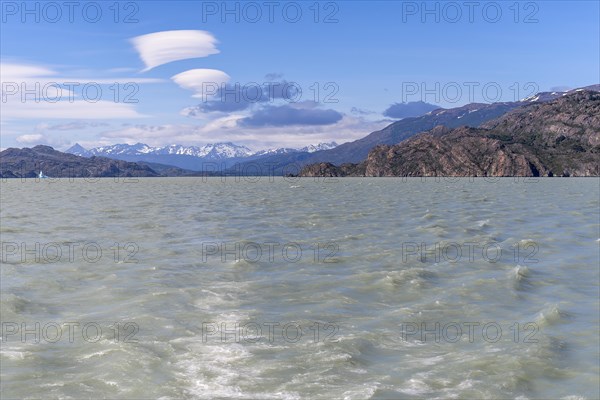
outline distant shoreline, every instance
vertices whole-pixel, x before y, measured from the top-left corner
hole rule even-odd
[[[267,178],[269,179],[296,180],[296,179],[321,181],[339,179],[383,179],[412,180],[420,179],[423,180],[445,180],[450,181],[460,179],[485,180],[508,179],[520,179],[524,180],[551,179],[594,178],[600,178],[600,175],[586,176],[554,176],[550,177],[546,176],[279,176],[257,175],[223,175],[221,176],[147,176],[143,177],[127,176],[115,176],[111,177],[107,176],[71,177],[49,177],[41,179],[36,177],[0,177],[0,181],[4,182],[17,180],[28,181],[50,182],[60,180],[116,180],[161,179],[209,179],[213,180],[218,179],[223,180],[234,181],[256,181]]]

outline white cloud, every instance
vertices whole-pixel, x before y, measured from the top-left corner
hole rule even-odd
[[[107,101],[99,101],[94,103],[84,100],[80,100],[71,102],[65,101],[60,101],[53,103],[46,101],[37,102],[33,101],[22,102],[17,99],[14,101],[7,101],[2,106],[2,120],[19,119],[116,119],[137,118],[146,117],[138,113],[132,105]]]
[[[54,135],[50,135],[46,133],[33,133],[17,136],[15,139],[16,142],[25,146],[29,147],[42,144],[51,146],[55,148],[67,145],[70,142],[67,138],[59,136]]]
[[[16,138],[16,141],[20,143],[25,144],[38,143],[44,141],[45,139],[44,135],[40,134],[28,134],[26,135],[22,135]]]
[[[91,121],[93,122],[83,121],[72,121],[65,123],[61,123],[54,125],[50,125],[45,123],[37,125],[40,129],[55,130],[59,131],[82,130],[90,128],[105,127],[109,126],[109,124],[104,122],[97,122]]]
[[[116,68],[112,68],[105,70],[109,73],[131,73],[136,72],[136,69],[135,68],[127,67],[118,67]]]
[[[175,143],[187,145],[200,145],[208,143],[231,141],[237,144],[245,145],[254,150],[278,147],[300,147],[334,140],[339,143],[355,140],[389,125],[389,121],[371,121],[347,115],[335,124],[324,126],[263,127],[259,129],[250,129],[237,126],[237,120],[244,117],[240,115],[232,115],[213,120],[204,125],[185,125],[181,124],[163,125],[127,125],[118,129],[101,132],[98,136],[97,145],[120,143],[133,143],[142,142],[152,146],[161,146]]]
[[[217,132],[223,129],[235,129],[237,126],[237,121],[246,117],[243,115],[229,115],[223,117],[217,118],[208,122],[202,128],[204,132]]]
[[[139,82],[148,83],[161,81],[153,79],[120,78],[116,79],[87,79],[62,77],[55,71],[45,67],[36,65],[12,63],[0,63],[0,80],[2,84],[2,111],[0,120],[4,124],[7,120],[20,119],[103,119],[140,118],[145,116],[137,112],[133,104],[101,99],[95,102],[82,96],[82,88],[86,84],[112,84],[116,82]],[[68,82],[78,82],[79,86],[73,85],[68,89],[62,85]],[[107,90],[101,98],[110,98],[113,93]]]
[[[17,97],[21,97],[21,91],[36,91],[35,97],[38,97],[39,93],[43,90],[46,97],[52,99],[61,93],[68,97],[74,95],[72,91],[63,87],[62,89],[56,87],[55,82],[60,79],[54,77],[58,74],[54,71],[45,67],[25,64],[5,63],[0,63],[0,81],[2,85],[2,103],[6,103],[14,91]],[[67,82],[65,79],[59,83]]]
[[[152,78],[126,77],[102,78],[93,78],[61,76],[55,71],[45,67],[36,65],[9,63],[2,62],[0,65],[0,81],[6,84],[11,83],[34,85],[38,83],[42,86],[49,84],[55,84],[62,85],[66,83],[78,83],[79,85],[92,84],[105,84],[109,85],[117,83],[125,84],[128,83],[160,83],[166,81],[162,79]]]
[[[153,78],[123,77],[107,78],[71,78],[67,77],[65,78],[61,78],[60,83],[74,82],[79,84],[81,86],[88,84],[110,85],[115,84],[119,84],[123,85],[128,84],[139,84],[158,83],[169,82],[163,79]]]
[[[56,72],[45,67],[33,65],[9,63],[2,62],[4,63],[0,63],[0,80],[4,82],[13,81],[25,80],[29,78],[49,77],[50,76],[56,75]]]
[[[202,97],[206,94],[205,89],[210,94],[216,94],[219,87],[230,80],[230,76],[223,71],[212,69],[192,69],[173,76],[171,79],[181,87],[195,92],[194,97]]]
[[[131,40],[139,54],[146,67],[144,71],[150,70],[158,66],[175,61],[192,58],[197,58],[219,53],[215,46],[217,41],[212,34],[206,31],[196,30],[175,30],[171,31],[162,31],[135,37]]]

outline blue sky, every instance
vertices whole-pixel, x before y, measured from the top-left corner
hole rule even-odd
[[[66,2],[23,2],[2,1],[1,46],[2,103],[0,148],[21,147],[44,143],[63,150],[76,142],[88,147],[117,143],[198,144],[231,141],[256,149],[285,146],[297,147],[332,140],[340,142],[357,139],[394,121],[386,110],[395,103],[420,100],[449,108],[471,102],[512,101],[540,91],[580,87],[600,82],[600,10],[598,1],[478,2],[275,2],[228,2],[224,11],[223,2],[173,1],[80,2],[71,10]],[[253,100],[258,86],[264,90],[260,101]],[[214,88],[230,89],[225,94]]]

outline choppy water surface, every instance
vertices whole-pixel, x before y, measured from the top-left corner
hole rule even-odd
[[[83,180],[3,181],[1,193],[2,240],[1,299],[2,338],[1,359],[2,398],[165,398],[341,398],[356,399],[379,398],[582,398],[599,398],[599,184],[597,179],[486,180],[380,179],[297,180],[171,179],[105,180],[90,182]]]

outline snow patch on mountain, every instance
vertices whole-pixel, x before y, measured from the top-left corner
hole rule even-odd
[[[310,145],[299,149],[299,151],[312,153],[318,151],[329,150],[334,148],[338,146],[338,144],[334,141],[327,143],[320,143],[317,145]]]
[[[274,155],[292,153],[301,152],[305,152],[312,153],[318,151],[333,149],[339,145],[334,141],[327,143],[320,143],[316,145],[310,145],[300,148],[279,148],[263,150],[257,152],[253,154],[254,156],[263,155]]]
[[[242,158],[252,156],[283,154],[295,152],[313,152],[331,149],[338,146],[337,142],[323,143],[316,145],[310,145],[299,149],[289,148],[282,148],[262,150],[254,152],[247,147],[228,142],[221,143],[207,144],[203,146],[186,146],[175,144],[159,147],[151,147],[142,143],[138,143],[133,145],[125,144],[118,144],[98,147],[88,150],[77,144],[65,151],[68,153],[86,157],[95,156],[104,156],[108,157],[113,156],[160,155],[183,155],[201,158],[215,159]]]

